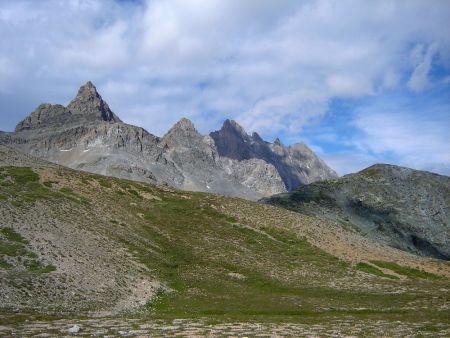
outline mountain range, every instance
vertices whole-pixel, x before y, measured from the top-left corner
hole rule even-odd
[[[151,134],[142,128],[123,123],[111,110],[90,81],[79,89],[75,98],[65,107],[61,105],[44,103],[17,125],[14,132],[0,132],[0,141],[24,152],[72,168],[100,174],[171,186],[186,190],[212,192],[249,199],[255,199],[293,190],[299,186],[326,179],[336,178],[337,174],[319,158],[303,143],[285,146],[278,139],[273,143],[265,142],[256,132],[250,135],[234,120],[226,120],[221,129],[206,135],[201,135],[190,121],[184,118],[179,121],[161,138]]]

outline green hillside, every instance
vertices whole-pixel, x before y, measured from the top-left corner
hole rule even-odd
[[[49,318],[82,318],[97,315],[161,319],[198,318],[223,322],[244,321],[324,323],[331,320],[379,320],[426,323],[430,330],[438,330],[448,319],[449,286],[449,266],[444,262],[417,257],[418,269],[411,266],[414,259],[408,256],[407,268],[372,257],[373,262],[361,258],[359,264],[344,255],[332,256],[334,246],[320,248],[311,244],[307,234],[314,231],[315,219],[273,207],[211,194],[180,191],[169,188],[80,172],[24,158],[7,161],[8,152],[3,150],[3,163],[14,164],[0,167],[0,297],[3,322],[18,326],[24,319],[42,316]],[[435,273],[421,271],[427,263]]]

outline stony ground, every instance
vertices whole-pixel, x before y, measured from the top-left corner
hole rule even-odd
[[[296,323],[238,322],[230,323],[213,323],[208,318],[195,320],[177,319],[170,321],[158,320],[107,318],[100,319],[74,320],[38,321],[26,322],[16,325],[0,325],[0,336],[34,337],[74,336],[95,337],[165,337],[169,336],[186,337],[313,337],[450,337],[450,328],[446,324],[437,325],[433,323],[407,323],[395,321],[377,320],[355,320],[354,318],[330,319],[320,324]]]

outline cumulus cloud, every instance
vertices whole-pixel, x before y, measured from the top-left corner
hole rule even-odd
[[[293,0],[178,0],[104,1],[82,0],[59,1],[3,0],[0,4],[0,93],[4,93],[0,115],[0,129],[13,129],[13,124],[42,101],[67,103],[80,85],[88,80],[93,81],[115,112],[125,121],[141,125],[150,131],[160,135],[182,116],[191,118],[201,131],[216,129],[225,118],[235,118],[250,130],[255,130],[270,138],[281,134],[292,140],[306,127],[322,119],[334,98],[355,99],[380,95],[392,89],[408,88],[414,93],[421,93],[432,87],[431,75],[436,62],[445,69],[450,68],[450,36],[448,29],[450,2],[436,0],[431,7],[427,1],[395,1],[385,0],[369,2],[350,0],[336,1],[314,0],[301,2]],[[436,83],[446,83],[444,77]]]
[[[448,132],[448,125],[450,125],[450,102],[441,99],[437,102],[432,101],[431,107],[427,107],[422,104],[415,104],[409,100],[390,99],[380,103],[375,103],[360,109],[354,122],[355,126],[362,132],[354,142],[359,147],[360,153],[365,153],[372,157],[381,158],[394,158],[397,163],[418,169],[431,170],[449,175],[450,153],[449,149],[450,141],[450,136]]]

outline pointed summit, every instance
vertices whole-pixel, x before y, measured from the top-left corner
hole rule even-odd
[[[252,139],[246,132],[243,127],[239,125],[236,121],[227,119],[220,130],[210,133],[210,135],[213,139],[220,155],[233,159],[244,160],[252,158],[252,151],[251,147]]]
[[[235,120],[226,119],[223,124],[221,130],[221,131],[232,132],[242,136],[248,136],[246,132],[242,126],[238,124]]]
[[[195,128],[193,124],[190,120],[186,118],[182,118],[166,133],[162,139],[162,144],[171,147],[178,145],[187,146],[191,145],[197,141],[195,140],[201,139],[202,137]]]
[[[67,107],[74,115],[85,115],[89,120],[94,119],[100,119],[104,121],[113,122],[121,122],[119,118],[111,111],[108,105],[102,98],[95,87],[92,82],[88,81],[85,85],[81,86],[78,92],[76,97],[71,101]]]
[[[253,142],[254,141],[259,143],[263,143],[264,141],[261,137],[257,132],[253,132],[252,135]]]
[[[178,129],[181,130],[191,130],[196,131],[196,130],[192,122],[188,119],[183,117],[176,123],[175,124],[170,130]]]
[[[283,145],[280,139],[277,137],[274,142],[274,145],[282,147]]]

